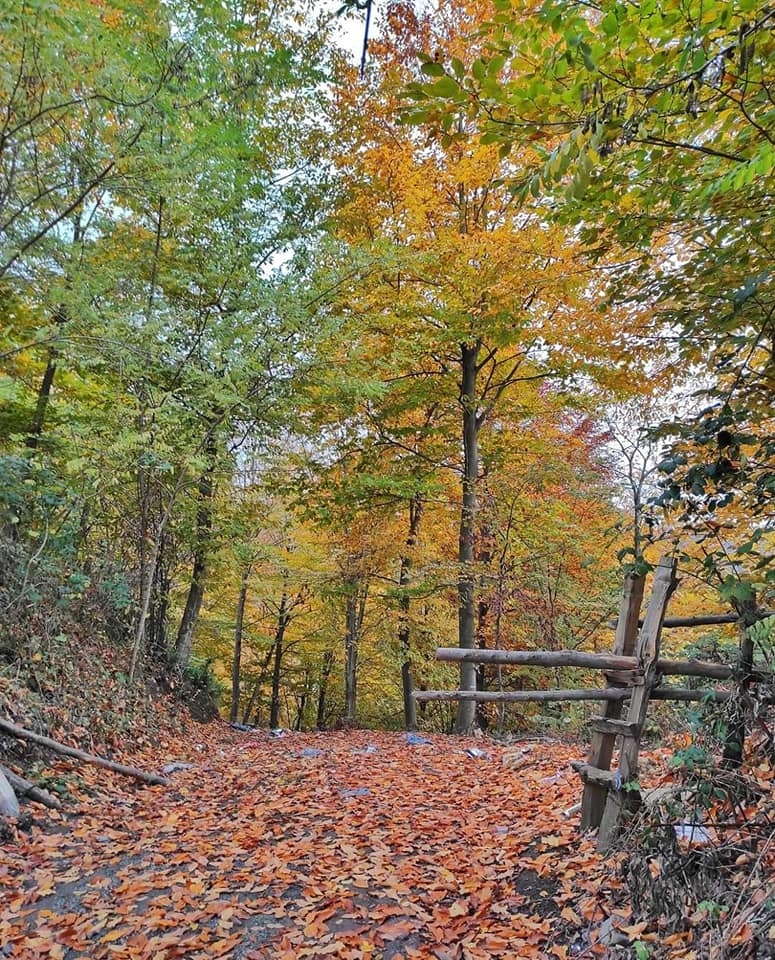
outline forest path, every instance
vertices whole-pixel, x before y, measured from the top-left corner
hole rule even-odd
[[[567,762],[582,755],[580,748],[557,742],[526,741],[505,749],[487,742],[431,735],[409,743],[406,734],[362,731],[271,736],[265,732],[242,733],[220,724],[194,729],[199,742],[161,744],[144,759],[148,764],[180,760],[192,765],[171,774],[171,787],[147,787],[101,771],[77,768],[87,787],[81,800],[60,816],[37,818],[40,825],[0,849],[0,957],[103,960],[232,957],[256,960],[440,958],[562,958],[577,953],[584,930],[611,889],[598,892],[604,868],[590,839],[578,836],[577,817],[563,818],[562,811],[580,799],[580,784]],[[56,769],[73,769],[57,760]]]

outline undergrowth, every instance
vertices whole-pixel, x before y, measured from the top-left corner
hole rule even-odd
[[[131,613],[128,587],[118,572],[107,569],[85,573],[60,556],[53,560],[50,553],[43,559],[6,529],[0,537],[0,717],[78,748],[110,756],[148,745],[164,730],[181,730],[187,718],[179,700],[187,691],[185,683],[175,681],[175,671],[164,660],[147,664],[146,679],[130,685],[127,675]],[[7,736],[0,738],[0,762],[30,770],[45,756],[41,750]]]
[[[757,726],[748,739],[743,766],[735,769],[720,760],[729,707],[709,707],[704,715],[695,717],[693,734],[673,759],[674,777],[670,785],[644,794],[644,801],[620,840],[626,854],[621,865],[633,908],[633,920],[645,923],[642,936],[628,947],[617,947],[613,956],[657,960],[773,960],[775,950],[775,740],[759,709],[753,711]]]

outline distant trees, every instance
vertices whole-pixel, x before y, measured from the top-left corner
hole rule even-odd
[[[54,523],[79,517],[64,549],[97,576],[97,565],[120,568],[133,598],[131,678],[149,650],[166,656],[179,589],[187,593],[175,645],[178,662],[188,664],[212,558],[222,535],[218,494],[231,484],[240,446],[248,432],[255,447],[284,421],[283,406],[305,338],[272,258],[287,258],[294,243],[314,232],[323,208],[320,191],[326,172],[313,162],[324,121],[320,84],[331,58],[324,27],[298,19],[289,33],[286,19],[297,14],[293,4],[265,5],[113,4],[109,9],[74,0],[62,11],[26,3],[5,18],[0,71],[0,296],[8,323],[2,324],[3,394],[11,410],[2,423],[2,453],[27,460],[26,484],[54,475],[66,491]],[[34,551],[51,549],[49,532],[20,514],[16,529]],[[51,502],[50,493],[38,486],[38,500]]]
[[[410,115],[454,138],[461,113],[476,125],[475,141],[498,145],[502,153],[528,150],[533,160],[508,178],[518,195],[543,197],[563,222],[575,222],[588,250],[599,255],[618,247],[623,253],[606,286],[605,301],[632,310],[651,303],[654,319],[641,330],[648,344],[669,344],[676,370],[691,371],[705,398],[665,432],[683,437],[665,462],[662,504],[703,538],[734,499],[749,522],[736,525],[737,561],[744,565],[752,555],[766,567],[766,550],[759,554],[756,517],[766,522],[771,512],[772,460],[770,371],[773,310],[772,221],[769,211],[775,148],[772,11],[743,0],[724,4],[678,3],[624,5],[604,0],[592,15],[583,5],[557,0],[537,9],[506,1],[494,3],[485,40],[478,30],[466,62],[438,61],[426,46],[425,81],[409,87]],[[709,545],[711,564],[728,565],[728,545]]]

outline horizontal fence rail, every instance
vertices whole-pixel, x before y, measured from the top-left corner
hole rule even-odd
[[[417,690],[413,692],[414,699],[421,702],[442,701],[474,701],[483,703],[585,701],[625,701],[631,698],[634,689],[629,687],[612,687],[599,689],[568,689],[523,691],[467,691]],[[714,700],[726,700],[730,695],[730,691],[707,689],[693,689],[666,686],[653,688],[650,693],[652,700],[701,701],[707,698]]]
[[[436,650],[436,660],[451,662],[473,662],[516,666],[575,667],[592,669],[622,671],[635,670],[639,660],[634,656],[594,653],[572,650],[548,651],[521,651],[466,649],[454,647],[443,647]],[[693,676],[723,680],[730,679],[734,674],[733,668],[724,664],[700,661],[695,659],[679,660],[660,658],[657,662],[657,671],[664,675]]]

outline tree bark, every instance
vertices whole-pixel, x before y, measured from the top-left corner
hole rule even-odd
[[[138,665],[146,643],[146,627],[150,611],[154,584],[164,535],[178,495],[184,484],[184,475],[180,474],[168,496],[168,500],[158,524],[152,542],[150,556],[145,557],[145,547],[141,545],[141,586],[140,607],[135,628],[131,651],[128,679],[130,684],[134,682]],[[142,497],[143,535],[140,541],[144,544],[147,533],[147,526],[149,510],[147,490],[141,469],[139,474],[141,490],[146,488],[146,492]]]
[[[39,390],[34,415],[25,441],[27,448],[33,451],[37,449],[42,435],[43,429],[57,367],[58,351],[54,346],[48,350],[47,363]],[[64,312],[60,310],[55,317],[58,328],[62,326],[66,319]]]
[[[242,724],[248,724],[255,709],[256,702],[266,678],[268,667],[274,652],[274,642],[267,651],[262,665],[254,684],[252,692],[248,703],[243,714]]]
[[[416,701],[412,695],[413,685],[411,655],[411,638],[410,615],[411,602],[408,590],[412,563],[412,550],[416,546],[423,509],[423,502],[420,496],[416,494],[409,500],[409,526],[405,550],[400,559],[399,581],[400,595],[400,606],[398,638],[402,661],[402,683],[405,723],[407,731],[417,730]]]
[[[213,481],[217,451],[214,431],[216,419],[210,423],[210,431],[207,436],[205,447],[207,459],[207,468],[198,481],[198,497],[193,566],[189,590],[176,641],[176,659],[184,667],[188,665],[191,657],[194,636],[203,600],[208,565],[207,561],[212,531],[212,507],[214,487]]]
[[[0,730],[13,736],[45,747],[61,755],[74,758],[86,763],[141,780],[152,785],[160,785],[167,786],[169,782],[164,778],[155,774],[151,774],[136,768],[118,764],[101,757],[84,752],[18,726],[8,721],[0,719]]]
[[[287,626],[290,621],[290,616],[288,610],[288,592],[284,589],[278,613],[278,619],[275,637],[270,714],[270,728],[274,729],[280,726],[280,686],[282,662],[284,650],[283,644]]]
[[[303,729],[303,724],[311,687],[311,671],[306,669],[304,675],[304,684],[300,695],[297,696],[296,716],[292,726],[293,730],[298,732]]]
[[[241,654],[244,624],[244,617],[250,572],[250,567],[246,567],[242,573],[236,615],[235,636],[231,678],[231,698],[230,719],[232,723],[237,721],[240,695]]]
[[[329,681],[334,659],[334,650],[324,650],[318,695],[316,715],[316,726],[319,730],[324,729],[326,716],[326,703]]]
[[[735,604],[737,610],[739,627],[738,667],[739,681],[734,704],[734,711],[729,724],[723,752],[723,766],[735,769],[742,765],[747,722],[750,712],[748,695],[753,672],[754,642],[748,629],[760,619],[755,597],[751,597]]]
[[[459,647],[473,650],[475,643],[475,585],[474,581],[475,527],[477,508],[478,452],[478,431],[476,401],[479,343],[461,345],[461,385],[459,401],[462,409],[462,434],[464,458],[462,482],[462,499],[459,534],[458,617],[458,635]],[[460,703],[457,710],[454,729],[457,734],[469,734],[476,723],[476,702],[470,699]],[[476,666],[472,662],[460,661],[460,689],[464,691],[475,691],[477,680]]]
[[[169,563],[165,555],[165,548],[169,542],[166,531],[161,534],[160,548],[153,580],[151,599],[146,626],[146,647],[149,652],[160,659],[166,658],[168,652],[167,643],[167,634],[170,586]]]
[[[347,595],[346,608],[345,663],[345,718],[350,723],[355,723],[357,715],[357,668],[359,635],[357,617],[357,598],[353,592]]]

